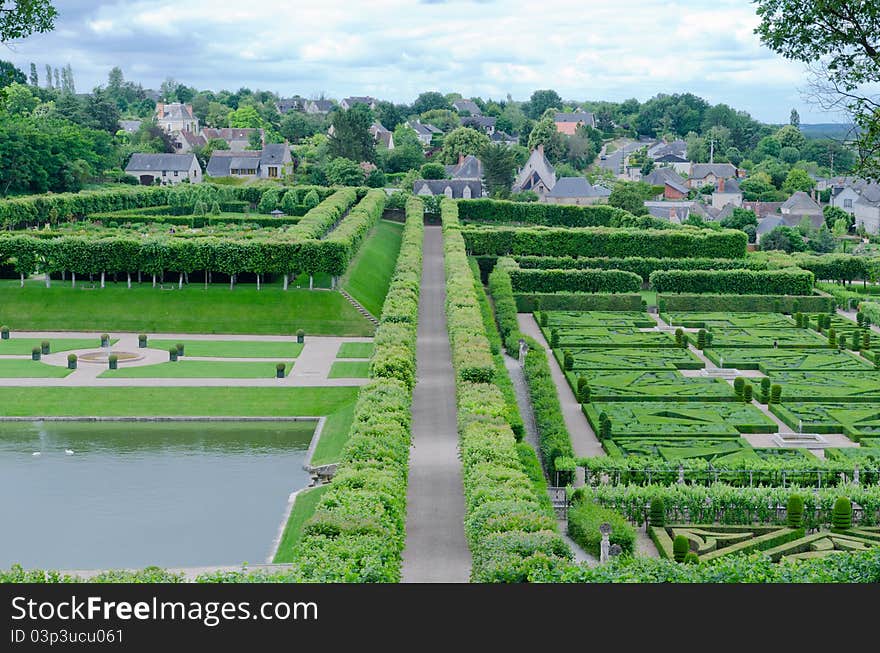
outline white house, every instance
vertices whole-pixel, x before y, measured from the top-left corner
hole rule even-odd
[[[200,183],[202,179],[202,170],[194,154],[169,154],[135,153],[131,158],[125,170],[127,174],[138,178],[142,185],[152,185],[158,182],[163,185],[173,185],[188,179],[190,183]]]
[[[443,132],[432,125],[422,123],[418,120],[417,120],[407,122],[407,126],[415,131],[420,142],[426,146],[430,145],[432,139],[435,134],[442,134]]]
[[[179,103],[168,103],[158,102],[156,106],[156,121],[158,126],[170,133],[182,131],[188,131],[199,134],[199,121],[194,115],[192,105]]]
[[[840,208],[851,215],[855,215],[855,202],[860,198],[860,192],[852,185],[849,184],[841,188],[835,188],[832,192],[830,200],[830,205]]]
[[[716,189],[712,194],[712,206],[716,209],[722,209],[729,204],[738,207],[742,207],[743,195],[738,184],[735,179],[727,179],[721,178],[716,185]]]
[[[868,233],[875,234],[880,233],[880,184],[874,183],[865,186],[858,200],[853,203],[855,221],[856,228],[863,226]]]
[[[212,177],[248,177],[270,179],[280,179],[291,172],[292,164],[292,155],[288,144],[266,144],[261,151],[245,151],[237,152],[226,150],[218,150],[214,151],[207,167],[206,174]]]

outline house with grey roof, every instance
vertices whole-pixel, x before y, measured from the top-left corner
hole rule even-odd
[[[192,152],[195,147],[202,147],[207,144],[206,139],[202,136],[193,132],[187,131],[179,131],[172,134],[172,142],[176,153],[187,153]]]
[[[461,99],[453,102],[452,106],[454,110],[460,113],[466,112],[470,114],[470,116],[478,116],[482,115],[480,108],[473,100],[467,99]]]
[[[491,136],[495,131],[497,118],[489,116],[467,116],[460,119],[462,126],[469,127],[483,132]]]
[[[170,154],[134,153],[125,168],[126,173],[137,178],[142,185],[173,185],[187,180],[191,183],[202,183],[202,170],[194,154]]]
[[[719,179],[730,179],[737,176],[737,168],[733,164],[727,163],[696,163],[691,165],[690,176],[688,180],[688,184],[689,188],[700,188],[707,185],[715,186]]]
[[[482,197],[483,191],[481,182],[476,180],[456,179],[432,180],[419,179],[415,181],[413,187],[413,194],[420,196],[444,196],[453,199],[469,199]]]
[[[295,96],[291,98],[280,99],[275,103],[276,108],[281,115],[296,111],[304,111],[307,100],[299,96]]]
[[[437,128],[432,125],[422,123],[418,120],[412,120],[406,123],[408,127],[412,129],[416,132],[418,139],[423,145],[428,146],[431,142],[434,135],[443,134],[442,130]]]
[[[687,160],[687,143],[683,140],[679,139],[668,143],[661,140],[647,149],[647,154],[652,160],[657,161],[664,157],[670,156],[685,160]]]
[[[265,133],[263,129],[251,128],[206,128],[202,129],[202,136],[208,141],[216,139],[222,140],[229,146],[230,150],[240,152],[250,148],[251,139],[255,133],[259,135],[261,144],[264,139]]]
[[[393,150],[395,146],[392,132],[376,121],[371,126],[369,130],[371,135],[373,136],[377,143],[381,143],[383,145],[389,150]]]
[[[514,193],[529,191],[535,192],[542,200],[553,188],[557,181],[555,169],[549,162],[544,153],[544,147],[542,144],[532,151],[526,163],[517,173],[512,189]]]
[[[663,195],[666,200],[681,200],[687,198],[689,191],[685,181],[673,168],[665,167],[660,167],[655,169],[641,180],[653,186],[663,187],[664,191]]]
[[[569,113],[563,112],[557,112],[554,117],[554,121],[557,131],[570,136],[575,134],[578,127],[583,126],[595,128],[595,118],[593,114],[589,112],[573,112]]]
[[[377,103],[376,99],[369,96],[351,96],[353,97],[344,98],[340,103],[340,107],[345,110],[350,109],[359,104],[365,105],[371,109],[375,109]]]
[[[289,145],[283,143],[279,144],[266,144],[261,151],[243,151],[237,152],[225,150],[218,150],[214,151],[207,167],[206,174],[211,177],[248,177],[268,179],[280,179],[290,173],[293,161]]]
[[[571,205],[581,206],[595,204],[606,201],[611,192],[599,187],[595,187],[584,177],[560,177],[556,182],[551,191],[543,198],[548,204]]]
[[[120,129],[128,134],[133,134],[139,131],[143,121],[139,120],[120,120],[119,123]]]
[[[854,202],[855,227],[864,227],[867,232],[873,234],[880,233],[880,184],[875,183],[865,185],[861,192],[859,199]]]
[[[799,216],[810,215],[817,215],[821,216],[823,212],[821,206],[815,201],[805,192],[801,191],[797,191],[790,196],[780,207],[780,213],[784,216],[795,215]]]
[[[738,183],[735,178],[728,179],[720,178],[716,184],[715,190],[712,194],[712,207],[718,209],[722,209],[729,205],[736,207],[742,206],[743,199],[743,195]]]
[[[757,242],[760,242],[764,236],[780,226],[788,226],[783,218],[778,215],[769,215],[759,220],[756,229]]]
[[[199,122],[193,112],[192,104],[158,102],[156,106],[155,116],[157,125],[169,133],[181,131],[190,131],[197,134],[199,133]]]
[[[334,103],[330,100],[318,99],[320,100],[309,100],[305,103],[304,108],[305,113],[310,114],[325,115],[331,112],[334,108]]]
[[[457,179],[479,181],[483,180],[483,165],[479,158],[473,155],[462,155],[459,156],[459,160],[457,164],[445,166],[447,176],[452,179]]]
[[[515,135],[510,135],[502,131],[496,129],[489,137],[493,143],[501,143],[507,145],[515,145],[519,144],[519,138]]]

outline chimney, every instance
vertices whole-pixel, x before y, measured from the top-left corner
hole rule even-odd
[[[463,165],[463,164],[465,160],[465,155],[462,153],[459,154],[458,164],[459,166]]]
[[[185,106],[188,113],[191,118],[194,117],[193,113],[193,109],[191,104],[186,104]]]
[[[164,102],[157,102],[156,109],[156,113],[157,117],[162,118],[164,115]]]
[[[723,177],[719,179],[718,190],[719,193],[723,193],[725,188],[725,180]]]
[[[544,153],[544,147],[543,143],[539,144],[538,144],[536,149],[543,157]]]

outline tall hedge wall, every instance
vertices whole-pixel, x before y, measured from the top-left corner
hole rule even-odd
[[[524,256],[515,258],[521,269],[601,269],[622,270],[638,274],[646,284],[652,272],[659,270],[714,270],[739,269],[762,270],[770,269],[767,260],[743,259],[672,258],[638,257],[613,258],[603,257],[575,257]]]
[[[459,216],[461,221],[465,223],[508,224],[578,227],[630,227],[664,229],[676,228],[668,221],[657,219],[650,216],[636,216],[622,209],[606,205],[597,205],[584,207],[538,203],[527,203],[491,200],[491,199],[459,200]]]
[[[816,280],[843,281],[849,281],[865,279],[869,278],[869,258],[862,256],[855,256],[843,254],[827,254],[821,255],[797,254],[793,258],[797,266],[803,269],[811,271],[815,276]]]
[[[600,293],[519,293],[514,296],[518,311],[529,313],[541,310],[589,311],[637,311],[642,309],[642,298],[640,294],[634,294],[620,293],[616,294]]]
[[[540,293],[569,292],[592,293],[622,293],[639,292],[642,284],[642,278],[631,272],[616,270],[583,269],[571,270],[531,270],[511,269],[509,273],[515,292]]]
[[[812,293],[814,282],[813,273],[805,270],[787,269],[762,271],[744,270],[677,270],[655,271],[649,277],[650,284],[659,293],[707,293],[745,295],[752,294],[789,295],[808,295]]]
[[[827,313],[835,307],[833,298],[817,294],[805,296],[756,295],[680,294],[669,294],[657,296],[658,304],[668,311],[723,312],[773,312],[777,310],[787,313],[801,312],[818,313]]]
[[[610,257],[655,256],[659,253],[668,258],[744,258],[747,248],[747,237],[744,232],[736,230],[715,231],[684,228],[673,230],[590,228],[563,228],[541,227],[525,228],[499,227],[491,228],[471,226],[462,229],[468,251],[477,256],[536,255],[551,256]]]

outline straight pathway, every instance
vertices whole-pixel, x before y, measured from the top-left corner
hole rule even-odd
[[[424,255],[417,338],[417,381],[414,391],[412,413],[413,427],[407,500],[406,544],[403,552],[402,581],[409,583],[442,582],[468,582],[472,563],[464,532],[464,504],[461,463],[458,454],[455,384],[445,313],[445,278],[442,231],[439,226],[425,226],[423,251]]]
[[[536,340],[543,346],[547,356],[553,380],[556,386],[565,424],[570,436],[576,457],[597,457],[606,455],[595,433],[583,413],[580,404],[572,391],[564,374],[532,314],[521,314],[517,315],[520,331]],[[583,468],[578,468],[578,476],[576,485],[583,485]]]

